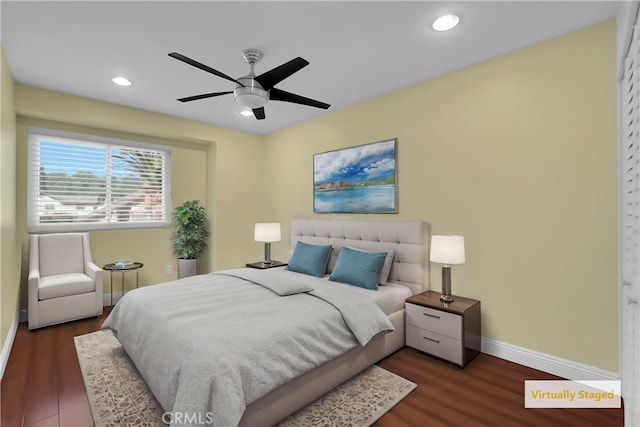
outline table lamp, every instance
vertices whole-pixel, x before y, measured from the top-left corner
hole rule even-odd
[[[270,246],[272,242],[276,242],[281,240],[281,234],[280,223],[256,223],[254,230],[254,241],[265,242],[264,260],[263,263],[266,264],[272,264]]]
[[[461,264],[465,263],[464,237],[456,235],[435,235],[431,237],[430,257],[430,261],[443,264],[442,269],[442,294],[440,298],[442,302],[448,303],[453,301],[453,297],[451,294],[451,276],[450,265],[455,264]]]

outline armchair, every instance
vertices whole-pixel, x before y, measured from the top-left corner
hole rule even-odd
[[[30,235],[30,251],[28,285],[28,327],[31,329],[103,314],[103,271],[93,263],[88,233],[62,233],[56,234]]]

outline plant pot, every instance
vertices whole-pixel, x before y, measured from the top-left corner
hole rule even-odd
[[[197,261],[196,259],[178,259],[178,279],[196,275]]]

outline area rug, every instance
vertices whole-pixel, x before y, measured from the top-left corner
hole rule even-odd
[[[96,427],[117,426],[134,426],[167,427],[162,418],[164,411],[155,399],[130,359],[110,330],[103,330],[74,338],[83,377],[94,421]],[[277,427],[314,427],[318,426],[337,427],[364,427],[372,424],[410,393],[416,387],[414,383],[374,365],[279,423]]]

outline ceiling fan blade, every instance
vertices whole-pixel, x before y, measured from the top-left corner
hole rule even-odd
[[[182,102],[186,102],[203,99],[219,96],[233,93],[233,91],[227,91],[223,92],[217,92],[198,95],[183,98],[179,98],[178,101]]]
[[[272,89],[275,85],[293,74],[308,65],[310,63],[301,57],[297,57],[288,62],[281,65],[256,77],[255,80],[266,90]]]
[[[176,52],[168,53],[169,56],[179,60],[193,66],[222,78],[232,81],[243,86],[242,84],[233,78],[227,75],[208,66],[201,63]]]
[[[281,101],[295,103],[310,106],[323,109],[328,109],[331,105],[325,103],[298,95],[275,88],[271,89],[269,99],[276,101]]]
[[[261,108],[257,108],[253,109],[253,111],[254,115],[257,120],[264,120],[266,116],[265,117],[265,112],[264,107],[259,107]]]

